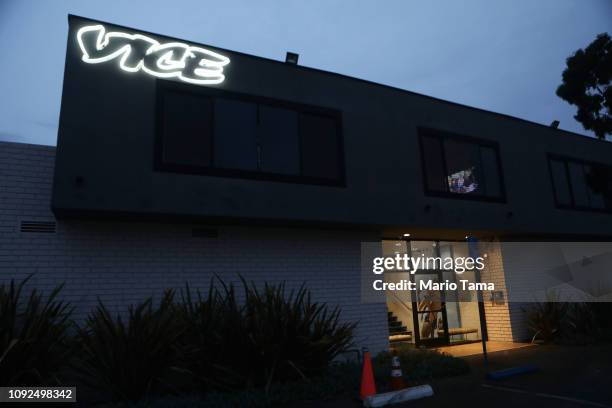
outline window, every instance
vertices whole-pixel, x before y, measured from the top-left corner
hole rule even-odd
[[[612,211],[612,166],[590,163],[580,160],[549,156],[549,166],[555,199],[557,206],[565,208]]]
[[[255,178],[320,184],[339,185],[344,184],[344,165],[338,112],[261,98],[234,94],[214,89],[182,91],[181,85],[159,81],[159,118],[156,169],[201,174]]]
[[[302,141],[302,150],[303,154],[302,169],[303,173],[307,176],[319,178],[328,178],[335,179],[340,177],[338,164],[340,151],[339,141],[336,136],[337,132],[337,127],[336,122],[333,118],[319,115],[315,115],[303,112],[300,116],[300,126]]]
[[[261,105],[259,109],[259,123],[261,146],[261,159],[262,171],[279,174],[300,175],[300,153],[298,119],[298,113],[292,110],[284,108]]]
[[[425,189],[429,194],[453,197],[476,198],[495,201],[503,201],[504,195],[500,167],[499,154],[495,143],[427,129],[419,129],[424,175]]]
[[[567,171],[564,162],[557,160],[550,160],[550,167],[553,184],[553,187],[555,192],[557,203],[561,205],[571,205],[572,201],[571,196]]]
[[[210,166],[212,156],[210,147],[212,138],[212,104],[210,98],[202,98],[170,92],[163,96],[163,133],[172,137],[163,138],[163,162],[172,165],[199,166]]]
[[[588,189],[586,182],[586,176],[582,164],[578,163],[571,162],[567,164],[569,172],[570,178],[570,184],[572,192],[575,205],[579,207],[584,207],[589,206]]]
[[[445,177],[445,167],[442,153],[441,140],[433,137],[423,137],[421,141],[423,152],[423,162],[427,164],[427,171],[425,172],[426,180],[426,186],[433,191],[447,191]]]
[[[257,104],[228,99],[218,98],[214,102],[214,166],[218,168],[245,170],[258,170],[257,141]]]

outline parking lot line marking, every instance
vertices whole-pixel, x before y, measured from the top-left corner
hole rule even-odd
[[[488,384],[482,384],[481,383],[482,387],[512,392],[532,395],[540,397],[547,398],[562,400],[579,404],[592,406],[602,408],[612,408],[612,406],[595,402],[552,394],[535,392],[514,388],[499,386],[492,385]]]

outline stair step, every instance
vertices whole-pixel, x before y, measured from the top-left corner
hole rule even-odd
[[[398,331],[392,334],[390,334],[390,336],[401,335],[412,335],[412,331],[408,330],[404,330],[402,331]]]
[[[408,327],[404,326],[398,326],[396,327],[389,327],[389,332],[398,333],[396,332],[404,331],[408,331]]]
[[[406,332],[403,334],[398,334],[390,336],[389,337],[389,342],[391,343],[406,342],[411,342],[412,340],[412,333],[410,332]]]
[[[402,342],[412,342],[412,334],[399,318],[390,311],[388,311],[388,318],[389,340],[391,343],[396,344]]]

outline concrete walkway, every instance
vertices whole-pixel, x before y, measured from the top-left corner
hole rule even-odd
[[[474,342],[476,343],[471,343],[447,346],[436,348],[435,350],[457,357],[463,357],[482,354],[482,342]],[[520,343],[496,341],[487,341],[487,349],[488,353],[500,352],[529,347],[536,347],[538,346],[528,343]]]

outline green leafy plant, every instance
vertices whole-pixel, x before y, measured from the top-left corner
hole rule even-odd
[[[584,49],[580,49],[567,59],[567,65],[562,75],[563,83],[558,87],[556,94],[564,100],[578,108],[574,119],[582,123],[585,129],[593,131],[598,138],[603,139],[608,135],[612,135],[612,89],[610,85],[612,78],[612,39],[608,33],[601,33]]]
[[[410,346],[400,346],[392,352],[383,352],[378,354],[373,361],[373,366],[377,382],[382,383],[388,381],[391,360],[394,354],[399,357],[405,380],[408,384],[419,384],[425,381],[429,381],[433,379],[461,375],[469,372],[470,368],[466,361],[434,350],[426,350],[416,349]]]
[[[323,374],[306,381],[278,382],[271,385],[269,389],[257,388],[227,392],[212,391],[202,395],[189,395],[169,396],[141,401],[105,405],[104,408],[150,408],[167,407],[196,408],[271,407],[300,405],[300,401],[313,401],[327,400],[339,401],[342,406],[352,406],[354,398],[358,395],[361,372],[361,364],[354,361],[350,362],[331,364]],[[397,351],[407,384],[421,384],[432,379],[461,375],[469,372],[469,364],[464,360],[434,351],[422,350],[402,347]],[[382,353],[374,358],[373,365],[377,384],[381,393],[388,388],[391,353]],[[332,406],[332,401],[328,401],[326,405]]]
[[[59,375],[66,366],[71,354],[70,341],[71,314],[73,310],[68,303],[56,300],[62,288],[61,285],[55,288],[45,300],[40,292],[34,289],[26,300],[22,298],[22,291],[32,275],[17,284],[12,279],[8,285],[4,284],[0,285],[0,384],[4,386],[13,385],[55,385],[60,383]]]
[[[265,381],[265,387],[269,388],[273,381],[283,381],[295,379],[305,379],[322,374],[337,355],[352,346],[354,323],[340,323],[340,309],[337,307],[330,309],[325,304],[312,301],[310,292],[302,285],[299,289],[286,294],[284,283],[275,285],[265,284],[261,290],[253,284],[249,285],[243,280],[246,297],[244,314],[250,345],[262,371],[260,378]]]
[[[612,316],[612,302],[598,302],[596,303],[590,303],[591,308],[595,317],[596,323],[599,329],[598,333],[601,341],[612,342],[612,319],[609,317]]]
[[[583,344],[592,342],[596,340],[599,334],[599,327],[596,321],[596,316],[593,309],[592,304],[584,302],[577,303],[571,303],[568,307],[566,323],[565,338],[570,342]]]
[[[532,336],[532,342],[539,340],[545,343],[549,343],[558,338],[562,334],[562,330],[564,326],[564,320],[567,316],[568,308],[568,303],[560,301],[559,293],[555,291],[551,291],[546,294],[546,302],[535,302],[525,309],[527,327],[531,332]]]
[[[177,340],[181,333],[181,326],[175,316],[173,305],[173,291],[166,291],[159,305],[155,308],[152,297],[137,305],[129,307],[127,319],[122,319],[121,315],[113,316],[101,301],[93,312],[88,317],[78,335],[80,346],[79,357],[75,365],[75,370],[84,383],[107,394],[113,400],[137,400],[148,396],[173,392],[177,389],[173,383],[176,375],[183,372],[178,364],[181,358]]]
[[[188,284],[181,293],[181,300],[175,304],[175,313],[182,327],[181,334],[178,340],[184,356],[184,365],[192,375],[198,392],[203,392],[212,389],[230,390],[244,383],[244,374],[235,371],[233,361],[243,359],[249,360],[246,351],[241,343],[245,331],[241,308],[236,300],[233,288],[229,289],[224,293],[219,293],[212,281],[207,296],[203,296],[199,290],[193,294]]]
[[[339,322],[340,310],[312,300],[309,292],[304,286],[286,293],[285,284],[267,284],[260,288],[243,280],[244,299],[239,302],[234,287],[218,280],[218,288],[212,282],[207,298],[200,294],[192,295],[188,287],[182,294],[178,309],[185,328],[180,341],[189,356],[187,366],[195,375],[201,390],[209,389],[232,390],[264,387],[267,391],[276,382],[284,382],[299,379],[308,380],[323,373],[338,354],[351,347],[354,324]]]

